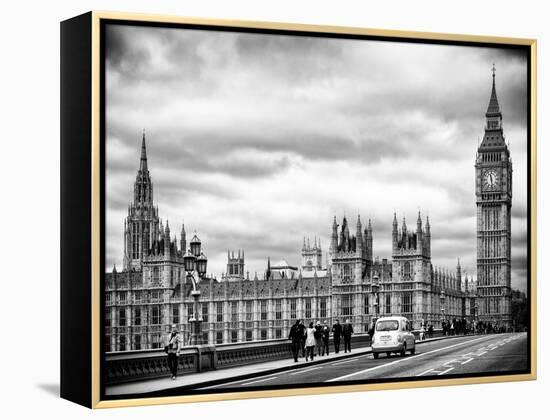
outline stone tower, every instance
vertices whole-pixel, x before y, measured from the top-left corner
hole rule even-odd
[[[133,202],[128,207],[128,213],[125,220],[124,237],[124,250],[123,267],[125,270],[132,269],[141,269],[143,259],[147,254],[150,247],[154,240],[159,237],[159,223],[158,210],[153,203],[153,186],[147,165],[147,159],[145,133],[143,133],[142,139],[140,163],[134,184]]]
[[[401,229],[399,233],[397,220],[395,212],[392,225],[392,278],[396,281],[411,281],[424,282],[429,276],[431,261],[431,237],[429,221],[430,220],[426,219],[426,228],[423,227],[420,211],[418,214],[415,230],[408,231],[405,218],[403,218]]]
[[[318,243],[316,236],[314,239],[314,244],[311,246],[309,238],[306,239],[304,236],[303,246],[301,251],[302,257],[302,270],[307,271],[322,270],[322,252],[320,238]]]
[[[237,255],[232,250],[231,253],[228,249],[227,260],[227,269],[226,276],[229,277],[244,278],[244,250],[238,250]]]
[[[495,83],[495,69],[493,65],[492,78],[492,88],[489,104],[485,115],[486,123],[483,140],[478,148],[475,165],[477,220],[477,292],[479,296],[479,320],[507,325],[511,323],[511,216],[512,194],[512,164],[509,149],[505,141],[502,124],[502,115],[497,97]]]

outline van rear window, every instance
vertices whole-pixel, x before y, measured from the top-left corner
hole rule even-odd
[[[384,321],[381,321],[377,323],[376,327],[376,331],[391,331],[398,330],[399,326],[399,322],[395,320],[388,320]]]

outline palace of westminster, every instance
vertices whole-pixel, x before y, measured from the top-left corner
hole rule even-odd
[[[268,258],[264,274],[251,279],[245,271],[245,251],[227,252],[227,271],[220,278],[204,277],[197,283],[200,294],[198,310],[203,343],[216,344],[285,338],[295,319],[327,321],[330,326],[335,319],[350,320],[356,332],[367,331],[376,317],[400,314],[409,318],[417,329],[422,324],[440,326],[443,319],[483,320],[508,326],[511,322],[510,305],[512,164],[502,129],[502,116],[495,91],[495,74],[493,68],[493,84],[486,116],[485,134],[477,152],[475,164],[477,220],[477,278],[475,282],[462,273],[459,260],[454,270],[438,268],[431,263],[431,223],[418,214],[415,227],[408,227],[404,218],[400,227],[394,213],[392,228],[392,259],[373,257],[373,234],[370,220],[364,225],[359,216],[353,225],[344,217],[340,225],[333,219],[328,256],[324,267],[320,241],[304,240],[301,251],[301,267],[291,266],[284,260],[272,264]],[[187,243],[186,231],[182,225],[178,241],[172,236],[168,221],[164,226],[153,201],[153,186],[148,168],[144,134],[142,141],[140,163],[134,186],[134,194],[124,224],[124,249],[123,268],[105,274],[105,351],[139,350],[162,347],[163,336],[174,323],[187,340],[190,335],[190,319],[194,313],[192,292],[194,287],[185,270],[184,258],[187,248],[201,241],[196,235]]]

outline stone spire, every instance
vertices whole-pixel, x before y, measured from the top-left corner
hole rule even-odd
[[[140,162],[140,166],[139,170],[143,172],[145,172],[148,170],[147,163],[146,141],[145,138],[145,130],[143,130],[142,138],[141,153]]]
[[[493,63],[492,72],[492,89],[490,99],[487,110],[486,115],[487,117],[492,116],[496,116],[501,114],[499,103],[497,97],[495,83],[495,79],[496,69],[494,64]]]

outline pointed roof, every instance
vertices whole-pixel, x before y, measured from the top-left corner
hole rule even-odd
[[[146,147],[145,134],[145,130],[143,130],[142,141],[141,151],[140,164],[140,171],[144,171],[145,172],[148,170],[147,165],[147,156]]]
[[[486,114],[487,116],[494,115],[499,115],[500,113],[500,108],[499,103],[497,97],[495,83],[495,77],[496,69],[493,63],[492,74],[492,89],[489,103]]]

